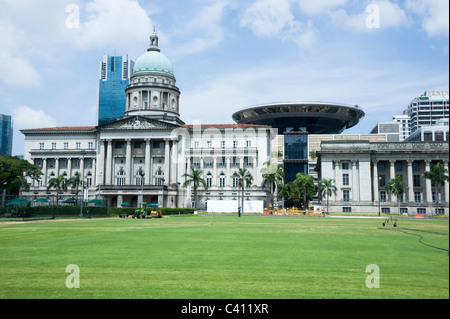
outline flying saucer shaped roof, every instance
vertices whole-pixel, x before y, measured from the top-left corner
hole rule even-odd
[[[269,125],[278,129],[280,134],[286,131],[295,130],[305,130],[311,134],[338,134],[345,130],[354,126],[365,116],[364,111],[356,105],[354,106],[345,104],[322,102],[295,102],[273,103],[254,106],[235,112],[232,117],[234,121],[240,124],[250,124]]]

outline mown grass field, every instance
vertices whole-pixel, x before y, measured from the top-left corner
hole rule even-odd
[[[338,299],[449,298],[449,220],[399,220],[399,229],[390,224],[383,228],[379,219],[262,216],[227,216],[189,215],[147,220],[110,218],[63,221],[0,223],[0,298],[38,298],[51,299],[55,298],[186,299]],[[66,267],[69,263],[79,266],[80,288],[66,288],[66,278],[72,273],[66,273]],[[379,266],[379,288],[366,288],[366,277],[372,274],[365,269],[370,263]],[[421,244],[417,235],[423,236],[423,242],[446,250],[437,249]]]

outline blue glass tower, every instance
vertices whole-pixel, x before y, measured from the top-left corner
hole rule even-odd
[[[98,125],[104,125],[115,121],[125,114],[126,100],[125,90],[129,83],[129,80],[135,63],[126,56],[104,56],[103,60],[100,63],[99,92]]]
[[[0,114],[0,155],[12,155],[13,130],[12,120],[12,116]]]

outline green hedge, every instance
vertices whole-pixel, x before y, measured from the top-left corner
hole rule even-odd
[[[60,217],[72,217],[80,215],[80,206],[47,206],[25,207],[22,206],[15,209],[15,211],[22,215],[25,212],[27,217],[53,217],[51,216]],[[96,216],[98,217],[103,216],[101,217],[107,216],[107,209],[104,207],[89,207],[83,207],[83,213],[86,214],[89,212],[89,215],[93,217]],[[6,212],[5,208],[0,210],[2,218]]]
[[[188,214],[192,214],[194,213],[194,209],[190,208],[166,208],[162,207],[164,208],[156,208],[160,210],[161,210],[163,215],[169,215]],[[117,217],[118,216],[122,214],[128,214],[132,215],[137,210],[141,210],[138,208],[125,207],[123,208],[112,208],[111,211],[111,216]],[[148,208],[146,209],[148,213],[152,211],[152,208]]]

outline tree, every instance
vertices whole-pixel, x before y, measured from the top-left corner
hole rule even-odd
[[[75,194],[77,198],[78,195],[80,185],[81,187],[86,186],[86,182],[82,181],[81,175],[78,171],[75,175],[67,180],[67,184],[73,189],[75,189]]]
[[[253,177],[249,171],[245,168],[238,168],[238,171],[233,174],[231,178],[237,178],[238,180],[238,186],[241,190],[241,211],[243,214],[244,210],[244,188],[247,187],[251,187],[252,185]]]
[[[441,187],[445,185],[445,182],[449,180],[449,174],[448,176],[449,171],[446,169],[444,167],[441,163],[437,163],[436,165],[431,165],[430,171],[427,171],[423,173],[423,177],[427,178],[432,180],[430,181],[434,181],[434,186],[436,193],[436,214],[439,207],[439,195],[437,195],[441,193]]]
[[[399,197],[407,192],[408,188],[409,188],[403,181],[402,177],[400,176],[396,176],[396,177],[390,180],[386,183],[385,189],[387,193],[395,195],[397,197],[398,213],[399,215],[400,213],[400,202]]]
[[[17,157],[12,156],[8,155],[3,155],[5,156],[0,156],[0,188],[8,191],[14,194],[18,194],[21,188],[29,189],[29,185],[27,179],[35,180],[38,181],[43,174],[41,168],[28,162],[27,160],[23,160]]]
[[[329,212],[328,213],[329,202],[329,197],[333,195],[337,195],[337,187],[334,185],[335,181],[334,179],[321,179],[319,182],[319,193],[322,197],[326,197],[327,203],[327,215]]]
[[[277,164],[266,162],[267,167],[261,169],[263,180],[263,186],[267,186],[269,188],[271,196],[271,207],[274,208],[274,194],[278,192],[281,188],[283,184],[284,175],[283,168],[283,164]]]
[[[204,172],[200,169],[196,169],[193,167],[191,167],[191,172],[190,174],[186,173],[181,176],[186,177],[186,181],[184,183],[184,187],[186,187],[192,184],[193,185],[194,201],[194,209],[198,208],[197,207],[197,194],[198,188],[202,186],[206,189],[207,189],[207,184],[205,180],[201,177],[203,173]]]
[[[62,175],[59,175],[59,176],[55,178],[51,178],[48,182],[47,190],[49,190],[53,187],[56,191],[56,202],[58,205],[59,201],[59,195],[61,192],[62,191],[67,191],[67,187],[68,183],[67,179]]]
[[[308,207],[308,203],[313,197],[317,190],[315,184],[314,186],[314,181],[313,177],[309,175],[305,175],[301,173],[297,173],[299,174],[296,174],[296,179],[292,182],[299,192],[299,193],[303,198],[303,208],[306,210]]]

